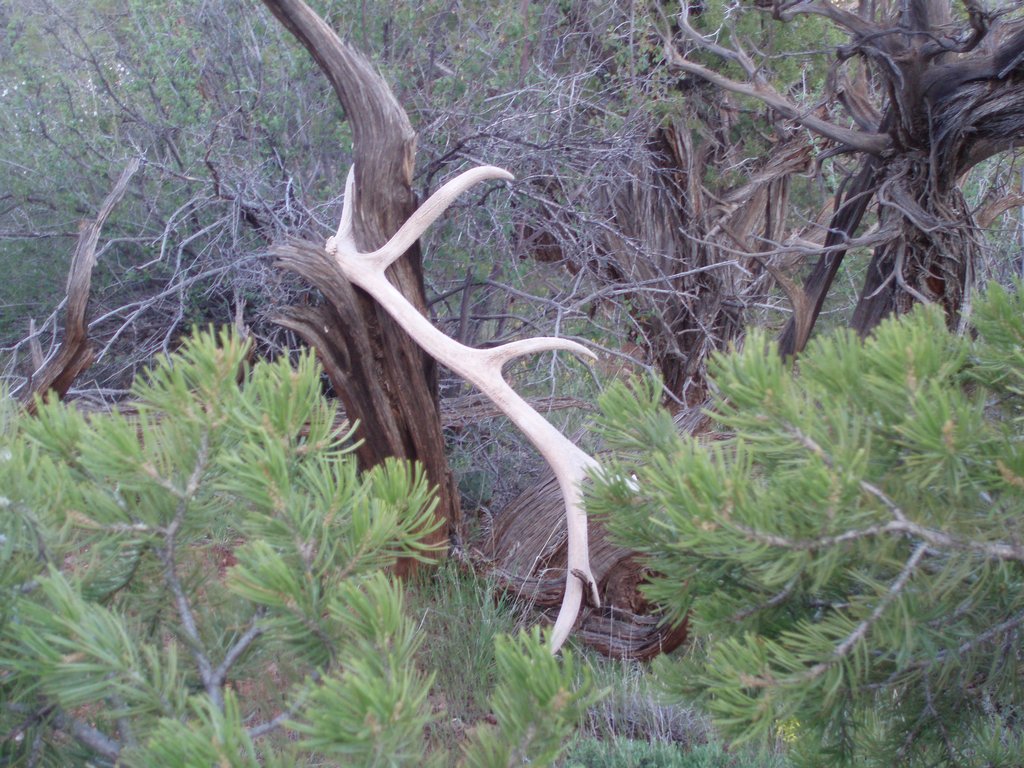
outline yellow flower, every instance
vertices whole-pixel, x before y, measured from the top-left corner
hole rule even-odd
[[[775,725],[776,733],[779,739],[787,746],[794,744],[798,738],[800,727],[799,721],[794,717],[790,717],[784,720],[778,721]]]

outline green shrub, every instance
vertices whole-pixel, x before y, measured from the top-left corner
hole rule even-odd
[[[1024,296],[993,286],[974,311],[975,337],[950,334],[937,308],[922,308],[902,319],[886,321],[867,341],[845,331],[817,339],[790,370],[760,333],[749,336],[743,350],[716,358],[713,369],[716,394],[712,409],[722,440],[678,436],[670,416],[659,408],[657,387],[615,387],[605,395],[603,431],[621,457],[608,465],[588,508],[605,516],[618,541],[641,551],[655,572],[647,593],[678,620],[691,613],[691,633],[702,644],[681,663],[663,659],[655,669],[670,690],[698,698],[732,740],[791,741],[794,756],[807,765],[1018,765],[1024,685],[1020,632],[1024,622]]]
[[[293,368],[286,360],[247,367],[248,345],[229,335],[200,334],[133,386],[138,415],[96,414],[87,417],[63,403],[41,405],[37,418],[24,417],[5,397],[0,399],[0,729],[0,765],[232,766],[322,764],[398,766],[424,764],[424,731],[436,718],[427,702],[434,675],[416,664],[423,637],[420,625],[403,607],[403,588],[385,574],[398,557],[431,558],[420,538],[432,529],[434,497],[419,468],[393,461],[359,474],[347,436],[335,434],[335,409],[319,394],[320,371],[309,354]],[[586,680],[578,687],[571,654],[556,661],[537,634],[496,638],[496,686],[491,706],[499,727],[476,730],[464,751],[468,765],[490,765],[486,756],[513,756],[542,766],[553,761],[593,696]]]

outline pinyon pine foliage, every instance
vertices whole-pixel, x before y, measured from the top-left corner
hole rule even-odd
[[[1009,766],[1021,764],[1024,693],[1024,298],[1019,284],[1013,293],[993,285],[974,311],[971,335],[949,334],[937,308],[920,308],[904,319],[885,322],[864,342],[848,331],[817,339],[792,368],[755,332],[741,350],[715,360],[714,436],[695,438],[678,435],[670,416],[659,408],[656,386],[615,386],[604,397],[603,431],[617,450],[589,503],[590,511],[603,514],[620,542],[641,550],[656,573],[648,592],[677,622],[688,616],[699,646],[682,661],[663,659],[658,670],[669,690],[700,698],[728,737],[788,742],[801,765]]]
[[[431,558],[420,538],[430,530],[434,497],[418,468],[394,461],[360,475],[347,436],[336,433],[334,407],[320,395],[320,371],[311,356],[247,367],[248,345],[230,334],[199,334],[133,386],[137,415],[83,414],[61,403],[42,405],[36,418],[23,415],[7,399],[0,399],[0,765],[233,766],[327,764],[379,766],[426,765],[424,729],[436,716],[428,702],[433,675],[418,667],[419,622],[403,610],[402,586],[385,574],[398,557]],[[492,705],[497,726],[480,725],[467,742],[463,759],[468,765],[496,765],[489,757],[544,765],[553,761],[593,695],[569,656],[556,661],[536,632],[496,642],[497,684]]]

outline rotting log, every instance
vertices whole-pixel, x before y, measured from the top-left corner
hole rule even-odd
[[[476,565],[492,575],[500,592],[508,594],[517,601],[545,611],[560,604],[565,584],[566,558],[566,532],[560,492],[554,476],[549,472],[499,512],[474,559]],[[617,658],[647,659],[680,646],[687,639],[687,625],[673,626],[663,620],[639,590],[650,574],[633,552],[610,541],[601,522],[588,520],[590,564],[601,600],[601,607],[585,606],[575,630],[575,638],[606,656]]]

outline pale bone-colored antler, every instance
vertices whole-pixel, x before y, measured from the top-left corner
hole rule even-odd
[[[587,520],[582,507],[581,484],[588,470],[599,467],[597,462],[571,442],[515,392],[502,376],[502,366],[510,360],[531,353],[560,349],[595,358],[595,354],[580,344],[566,339],[543,337],[521,340],[486,349],[470,348],[452,339],[433,326],[386,278],[385,272],[453,202],[461,193],[480,181],[491,179],[513,180],[513,176],[505,170],[491,166],[482,166],[463,173],[440,188],[410,217],[384,246],[371,253],[360,253],[353,238],[354,178],[353,168],[349,170],[341,220],[336,236],[327,239],[327,251],[335,256],[344,276],[371,295],[427,353],[477,387],[519,427],[551,467],[557,479],[565,502],[567,530],[567,572],[565,593],[551,637],[552,652],[557,651],[567,637],[579,613],[585,588],[593,605],[600,605],[597,587],[589,565]]]

